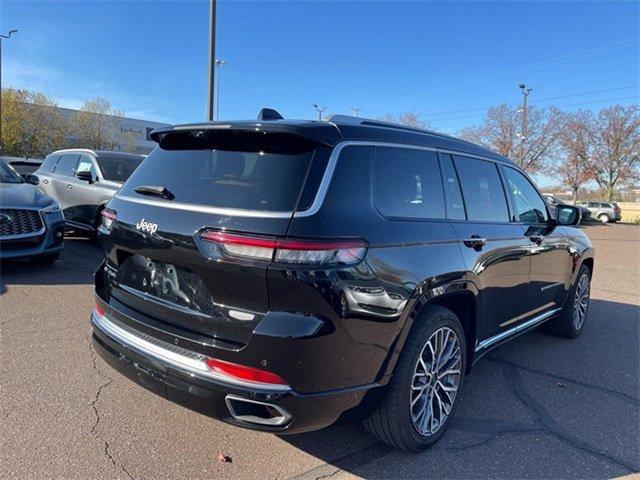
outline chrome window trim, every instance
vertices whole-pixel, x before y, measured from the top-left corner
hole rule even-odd
[[[491,337],[480,342],[475,349],[476,352],[483,350],[495,344],[500,341],[523,332],[529,328],[543,322],[556,314],[562,310],[561,308],[557,308],[543,313],[529,320]]]
[[[253,389],[281,392],[286,392],[292,389],[287,385],[275,385],[257,382],[250,382],[232,378],[212,372],[205,364],[206,356],[195,352],[189,351],[181,347],[175,347],[152,337],[148,340],[125,329],[116,324],[105,315],[99,316],[94,309],[91,316],[93,325],[104,334],[119,343],[141,355],[152,358],[166,365],[170,365],[188,374],[207,380],[217,381],[223,384]],[[184,350],[184,354],[179,352]],[[166,345],[171,348],[162,346]]]
[[[507,163],[502,160],[464,152],[412,144],[380,141],[358,140],[346,140],[338,143],[334,146],[329,159],[312,205],[308,209],[300,211],[267,211],[233,208],[218,207],[179,202],[174,202],[134,197],[117,192],[114,198],[140,204],[201,213],[205,213],[226,216],[231,216],[255,218],[280,218],[284,219],[309,217],[315,215],[321,209],[332,180],[340,154],[344,148],[351,146],[393,147],[438,152],[455,155],[463,155],[469,157],[497,163]]]

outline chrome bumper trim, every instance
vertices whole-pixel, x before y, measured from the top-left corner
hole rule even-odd
[[[94,310],[91,317],[93,325],[110,338],[139,354],[152,358],[164,364],[169,365],[191,375],[207,380],[212,380],[219,383],[235,387],[264,390],[286,393],[292,389],[286,385],[275,385],[256,382],[245,381],[222,375],[211,371],[205,363],[206,356],[165,342],[127,327],[116,320],[109,318],[105,315],[101,316]]]

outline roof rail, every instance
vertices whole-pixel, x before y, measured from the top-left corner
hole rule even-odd
[[[407,131],[411,131],[421,133],[435,133],[428,130],[415,127],[412,127],[396,123],[384,121],[346,115],[334,114],[327,119],[328,122],[358,125],[375,126],[380,127],[389,128]]]

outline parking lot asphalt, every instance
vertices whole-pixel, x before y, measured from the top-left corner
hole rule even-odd
[[[2,264],[0,288],[1,449],[0,478],[321,478],[563,478],[598,478],[624,476],[640,470],[640,228],[627,225],[586,226],[597,252],[591,304],[586,331],[576,340],[561,339],[536,331],[492,352],[473,368],[451,427],[434,447],[420,454],[399,453],[373,440],[359,424],[342,425],[307,434],[281,437],[235,428],[165,401],[114,372],[91,351],[89,314],[93,307],[92,273],[102,257],[97,245],[85,239],[69,238],[60,261],[49,267],[20,263]],[[219,453],[231,459],[221,463]]]

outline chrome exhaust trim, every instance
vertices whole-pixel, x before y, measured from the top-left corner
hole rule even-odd
[[[226,395],[225,402],[230,413],[233,418],[244,423],[275,427],[276,426],[283,426],[289,423],[293,418],[291,414],[282,407],[277,405],[265,402],[249,399],[234,395]],[[237,412],[240,405],[233,404],[245,404],[249,412],[253,411],[255,413],[262,408],[270,416],[268,417],[255,415],[250,413]],[[276,412],[275,416],[271,411]]]

